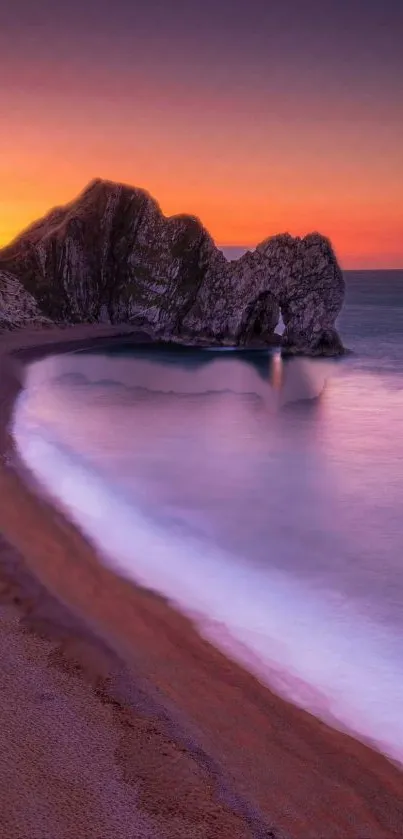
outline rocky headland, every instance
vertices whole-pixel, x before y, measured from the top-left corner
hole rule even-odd
[[[95,179],[74,201],[51,212],[27,229],[0,253],[0,329],[84,323],[126,324],[145,329],[158,339],[194,344],[255,347],[281,342],[284,352],[311,355],[341,355],[343,346],[334,325],[345,298],[343,276],[329,241],[317,232],[300,239],[284,234],[269,238],[235,261],[228,261],[197,218],[185,215],[165,217],[156,201],[145,190]],[[275,332],[281,313],[285,327],[281,339]]]

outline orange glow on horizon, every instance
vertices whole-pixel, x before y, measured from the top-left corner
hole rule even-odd
[[[73,200],[95,176],[146,188],[157,200],[166,215],[186,212],[198,216],[218,244],[252,248],[266,237],[284,232],[300,236],[316,229],[330,238],[343,268],[403,268],[403,200],[400,186],[403,181],[403,164],[398,133],[380,127],[376,136],[371,134],[367,113],[355,122],[347,122],[341,108],[325,123],[315,119],[314,105],[310,119],[295,116],[295,124],[274,119],[264,109],[254,121],[248,118],[246,105],[232,110],[221,101],[205,103],[203,114],[187,100],[145,107],[143,94],[141,117],[127,110],[127,95],[115,93],[110,100],[99,97],[60,101],[51,90],[33,105],[28,93],[10,94],[0,92],[0,106],[8,115],[8,131],[0,136],[0,246],[6,245],[26,227],[53,207]]]
[[[255,206],[249,206],[246,220],[241,207],[233,207],[233,196],[221,197],[218,211],[215,205],[214,194],[209,197],[188,192],[184,188],[175,194],[175,187],[157,182],[153,189],[143,183],[137,185],[147,189],[159,202],[162,210],[167,216],[185,212],[198,216],[220,247],[241,247],[252,249],[263,239],[276,234],[285,232],[303,236],[315,229],[329,237],[342,266],[346,268],[403,268],[402,225],[400,206],[389,208],[389,213],[381,218],[368,206],[366,214],[360,214],[358,218],[344,218],[340,207],[328,211],[316,212],[314,207],[286,206],[279,196],[277,208],[274,197],[269,212],[262,200],[255,198]],[[33,222],[44,215],[55,206],[67,203],[76,197],[92,178],[99,175],[90,173],[83,179],[77,179],[77,185],[58,183],[55,176],[53,183],[45,186],[41,181],[27,186],[26,191],[17,201],[12,193],[8,199],[4,189],[0,200],[0,248],[8,244]],[[113,173],[107,173],[107,179],[117,180],[136,185],[135,178],[113,177]]]

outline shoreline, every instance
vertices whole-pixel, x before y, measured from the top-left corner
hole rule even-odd
[[[0,544],[0,584],[18,600],[14,605],[30,624],[32,637],[54,644],[60,636],[60,618],[64,627],[58,664],[92,692],[98,705],[107,694],[109,705],[133,734],[133,747],[123,773],[132,772],[134,786],[142,771],[135,753],[145,714],[160,739],[141,740],[142,763],[152,765],[155,776],[165,778],[163,799],[150,773],[141,783],[148,805],[134,808],[133,817],[153,819],[154,836],[234,839],[238,836],[280,839],[347,837],[353,839],[383,839],[400,836],[403,822],[403,773],[384,756],[346,734],[335,730],[271,692],[267,687],[200,637],[191,622],[172,608],[164,598],[117,576],[98,561],[95,550],[75,527],[50,502],[37,495],[23,464],[19,463],[8,428],[14,403],[22,384],[22,364],[54,352],[66,351],[110,340],[111,335],[134,334],[134,329],[84,326],[56,330],[10,333],[0,339],[0,530],[15,552]],[[142,716],[127,698],[142,693]],[[16,552],[25,558],[4,565],[3,555]],[[195,785],[178,807],[191,774]],[[120,690],[116,673],[124,673],[125,691]],[[51,618],[38,618],[38,604],[50,614]],[[147,836],[142,827],[138,834],[122,832],[119,836]],[[62,826],[51,833],[53,839],[64,835]],[[171,743],[161,754],[161,736]],[[125,796],[129,796],[127,780],[122,780]],[[178,825],[178,809],[182,812],[183,825]],[[99,837],[99,831],[80,835]],[[10,839],[22,839],[17,833],[10,833]],[[30,839],[43,839],[42,835],[30,834]],[[81,776],[78,762],[75,775]]]

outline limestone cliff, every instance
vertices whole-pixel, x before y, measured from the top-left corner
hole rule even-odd
[[[95,322],[146,324],[157,337],[199,343],[238,345],[271,344],[281,310],[285,326],[283,344],[285,351],[311,354],[339,354],[343,349],[334,325],[343,301],[345,284],[329,241],[316,232],[302,239],[285,234],[268,239],[236,261],[227,261],[197,218],[183,215],[166,218],[153,198],[143,190],[95,179],[71,204],[52,210],[47,216],[30,227],[0,253],[0,293],[5,280],[14,282],[30,302],[32,317],[60,323]]]

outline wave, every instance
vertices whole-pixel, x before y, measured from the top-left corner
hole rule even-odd
[[[228,655],[243,664],[263,682],[290,700],[339,728],[353,732],[399,762],[403,762],[403,719],[401,713],[403,674],[399,639],[386,627],[355,613],[351,603],[339,593],[310,588],[291,574],[272,567],[254,567],[243,557],[224,550],[180,521],[162,520],[154,509],[140,508],[111,480],[105,480],[94,467],[62,443],[44,421],[37,423],[23,411],[26,394],[21,395],[15,415],[14,434],[20,456],[47,491],[87,535],[98,551],[100,558],[118,573],[165,595],[170,602],[193,620],[200,632]],[[275,553],[277,544],[271,544],[271,551]]]

